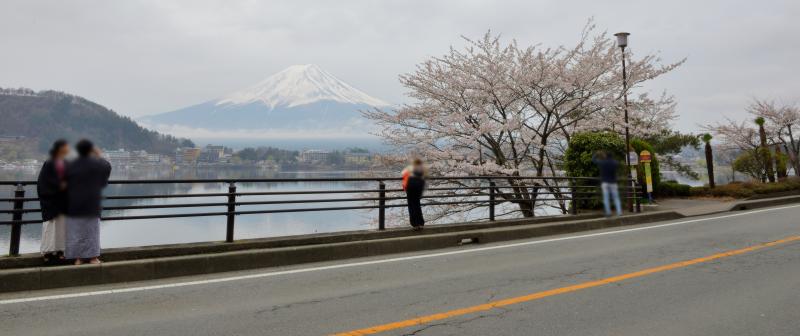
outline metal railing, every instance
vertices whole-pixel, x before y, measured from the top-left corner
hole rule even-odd
[[[174,184],[178,185],[213,184],[227,184],[228,192],[204,193],[178,193],[131,195],[106,195],[104,200],[125,200],[133,205],[104,206],[103,221],[222,216],[226,217],[226,242],[234,242],[236,216],[266,214],[347,210],[377,210],[377,230],[386,230],[387,209],[406,207],[404,193],[400,186],[400,178],[369,178],[206,179],[182,180],[111,180],[110,185],[133,185]],[[596,201],[599,196],[599,184],[596,178],[571,177],[479,176],[466,177],[429,177],[422,207],[439,206],[468,206],[474,209],[485,208],[487,221],[495,221],[497,206],[506,203],[514,203],[532,215],[537,206],[545,205],[557,208],[563,214],[577,214],[581,201]],[[24,214],[34,214],[42,212],[39,208],[27,207],[31,203],[38,205],[38,197],[26,197],[26,187],[35,187],[36,181],[0,181],[0,186],[14,186],[12,198],[0,198],[0,203],[7,202],[12,204],[11,210],[0,209],[0,225],[10,225],[9,255],[19,255],[22,225],[42,223],[40,219],[24,219]],[[377,188],[336,189],[320,190],[288,190],[241,192],[237,191],[237,185],[257,183],[287,184],[304,182],[346,182],[375,183]],[[148,209],[168,209],[172,208],[204,208],[198,212],[143,215],[125,215],[124,211]],[[220,197],[224,202],[192,202],[169,204],[135,204],[138,201],[161,199],[189,199],[199,197]],[[337,194],[356,195],[356,197],[311,198],[247,201],[242,199],[254,196],[308,196]],[[631,205],[636,204],[636,212],[640,211],[638,185],[631,189],[626,181],[620,181],[620,194]],[[289,207],[261,210],[243,210],[237,207],[259,205],[293,205],[313,203],[313,207],[293,208]],[[347,203],[358,202],[354,205],[323,206],[323,204]],[[209,211],[205,208],[223,208],[223,211]],[[3,215],[10,215],[10,220],[2,220]],[[392,184],[392,188],[387,188],[387,184]],[[112,212],[124,212],[117,215]]]

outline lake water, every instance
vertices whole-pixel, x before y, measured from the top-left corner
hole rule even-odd
[[[101,222],[101,240],[103,248],[225,240],[226,216],[198,217],[109,221]],[[313,233],[370,229],[377,228],[377,211],[368,209],[245,215],[236,216],[235,239],[242,239],[294,235]],[[162,168],[144,168],[133,170],[115,169],[111,179],[206,179],[229,178],[288,178],[365,177],[376,174],[367,172],[278,172],[256,169],[236,169],[202,168],[173,171]],[[197,194],[227,192],[229,185],[222,183],[111,185],[105,191],[106,195]],[[293,182],[289,183],[237,183],[237,192],[252,192],[275,191],[377,189],[377,182]],[[226,196],[130,200],[106,200],[104,206],[152,205],[184,203],[212,203],[227,202]],[[208,207],[152,209],[141,209],[105,212],[105,216],[126,216],[228,211],[225,206]],[[238,206],[237,211],[317,207],[358,206],[369,205],[364,202],[350,201],[331,203]],[[236,201],[272,201],[276,200],[363,197],[367,195],[346,193],[342,194],[263,196],[240,196]],[[29,224],[23,226],[21,252],[37,252],[41,233],[41,224]],[[0,171],[0,180],[34,180],[37,171]],[[8,250],[10,225],[0,226],[0,256]],[[0,197],[12,197],[14,187],[0,185]],[[35,186],[30,186],[26,188],[26,197],[35,197]],[[40,214],[26,214],[25,219],[38,219]],[[11,204],[4,201],[0,208],[9,209]],[[0,214],[2,220],[10,220],[10,214]],[[25,208],[38,208],[38,203],[30,203]]]
[[[225,240],[226,216],[217,216],[106,221],[101,222],[101,243],[104,248],[138,246]],[[356,209],[346,210],[240,215],[236,216],[235,239],[259,238],[355,230],[377,229],[377,209]],[[193,168],[177,170],[154,168],[114,169],[112,175],[113,180],[172,179],[218,179],[285,178],[289,179],[320,178],[381,177],[400,175],[395,172],[328,171],[324,172],[278,172],[253,168],[242,169],[224,168]],[[227,193],[228,185],[224,183],[184,183],[180,184],[111,184],[105,191],[106,196],[171,194]],[[379,184],[374,181],[349,181],[340,182],[237,183],[237,192],[256,192],[330,190],[376,190]],[[227,196],[203,197],[120,200],[105,200],[104,205],[108,207],[120,206],[161,205],[192,203],[227,203]],[[378,197],[377,193],[354,192],[356,193],[238,196],[236,202]],[[203,207],[120,210],[104,212],[104,216],[131,216],[228,211],[225,205]],[[237,205],[237,211],[245,211],[374,205],[366,201],[349,201],[326,203],[259,205]],[[41,234],[41,224],[23,225],[21,248],[22,253],[38,251]],[[438,219],[436,223],[458,222],[486,218],[488,212],[484,205],[471,210]],[[0,171],[0,181],[34,180],[38,171],[30,170]],[[387,226],[406,226],[405,208],[389,208],[387,212]],[[0,256],[8,252],[10,226],[4,224],[0,229]],[[518,217],[515,205],[498,205],[497,213],[504,218]],[[14,186],[0,186],[0,198],[13,197]],[[552,208],[537,209],[539,215],[560,213]],[[26,197],[36,197],[34,185],[26,187]],[[26,220],[40,219],[40,213],[31,213],[24,216]],[[399,182],[387,182],[387,189],[399,189]],[[0,202],[0,209],[11,209],[11,202]],[[11,220],[11,214],[0,214],[0,220]],[[39,203],[26,203],[26,208],[39,208]],[[398,193],[387,196],[404,196]],[[404,203],[403,199],[395,202]]]

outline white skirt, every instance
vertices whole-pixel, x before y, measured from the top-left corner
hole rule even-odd
[[[42,227],[42,233],[40,250],[42,254],[60,251],[65,251],[65,220],[64,216],[59,216],[49,221],[43,222]]]

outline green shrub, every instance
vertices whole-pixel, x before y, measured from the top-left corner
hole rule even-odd
[[[624,163],[625,147],[624,141],[618,134],[609,132],[586,132],[574,134],[571,138],[564,156],[564,166],[567,176],[576,177],[599,177],[599,170],[597,165],[592,162],[592,155],[598,151],[603,150],[616,159],[621,163],[617,173],[621,176],[625,175],[626,168]],[[595,209],[603,206],[598,195],[589,200],[585,200],[578,202],[579,208],[588,209]],[[597,184],[581,181],[576,184],[580,186],[596,185]],[[594,189],[581,189],[587,192]],[[589,195],[579,195],[585,197]]]
[[[605,151],[619,161],[624,163],[625,147],[624,140],[617,134],[609,132],[586,132],[574,134],[571,138],[564,156],[564,168],[568,176],[577,177],[595,177],[599,176],[599,169],[592,161],[592,157],[596,152],[601,150]],[[619,169],[620,176],[624,175],[624,169]],[[624,168],[622,163],[620,168]]]
[[[656,195],[663,197],[687,197],[692,195],[691,191],[692,187],[688,185],[679,183],[675,181],[665,181],[660,183]]]
[[[763,162],[764,155],[770,155],[768,150],[761,148],[759,148],[753,151],[746,151],[740,154],[733,162],[732,167],[735,171],[746,174],[754,179],[760,179],[765,176],[766,172]]]

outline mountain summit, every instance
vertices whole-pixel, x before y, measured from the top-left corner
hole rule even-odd
[[[291,66],[250,87],[226,95],[221,98],[169,112],[144,117],[140,121],[149,127],[186,136],[223,137],[222,133],[231,134],[241,138],[249,134],[256,136],[283,134],[296,135],[303,132],[310,132],[316,135],[327,132],[351,135],[358,133],[366,134],[372,123],[361,116],[360,111],[390,105],[355,88],[315,65],[308,64]]]
[[[333,101],[351,104],[362,104],[374,106],[386,106],[390,104],[372,97],[342,81],[313,63],[305,65],[294,65],[287,68],[246,89],[232,93],[218,101],[217,105],[233,104],[238,105],[260,102],[271,108],[281,107],[293,107],[321,101]]]

